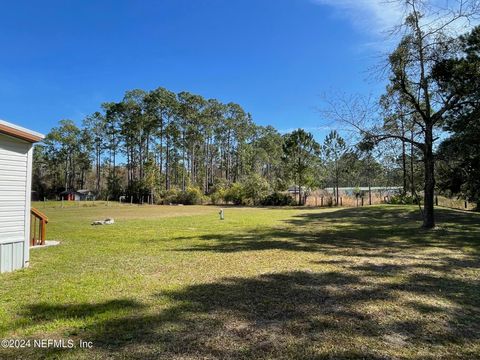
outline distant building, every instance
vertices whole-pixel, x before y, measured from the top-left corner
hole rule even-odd
[[[80,193],[74,190],[68,190],[61,192],[59,195],[61,199],[61,200],[70,201],[79,201],[80,199]]]
[[[95,200],[96,198],[95,194],[91,191],[86,189],[81,189],[76,192],[80,194],[80,200]]]
[[[372,193],[377,193],[385,195],[393,195],[397,193],[402,190],[402,187],[396,186],[390,187],[370,187]],[[361,191],[362,193],[366,193],[369,191],[369,187],[340,187],[338,188],[340,196],[341,195],[354,196],[356,191]],[[335,188],[325,188],[325,190],[331,194],[335,193]]]
[[[80,201],[91,200],[95,200],[95,196],[93,192],[89,190],[83,189],[81,190],[68,190],[64,191],[59,194],[61,200],[70,201]]]

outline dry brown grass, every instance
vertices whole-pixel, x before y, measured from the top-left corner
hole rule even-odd
[[[306,206],[315,207],[319,207],[323,205],[324,207],[335,206],[335,198],[331,194],[319,193],[314,193],[307,197]],[[341,195],[339,201],[343,207],[362,207],[362,201],[361,197],[357,198],[354,196]],[[379,205],[384,203],[384,196],[377,193],[373,193],[371,199],[372,205]],[[363,205],[366,206],[369,204],[369,198],[367,193],[363,198]],[[323,196],[323,202],[321,201]]]
[[[475,209],[477,207],[477,203],[469,202],[463,199],[451,198],[450,198],[443,196],[438,196],[438,206],[447,207],[447,208],[463,210],[471,211]]]

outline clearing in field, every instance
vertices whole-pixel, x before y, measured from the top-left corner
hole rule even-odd
[[[448,210],[438,210],[440,229],[427,232],[419,230],[421,221],[414,207],[383,206],[363,208],[310,210],[298,209],[226,208],[224,221],[220,221],[217,207],[122,206],[43,209],[50,219],[48,238],[62,241],[60,246],[32,250],[30,269],[0,275],[0,339],[67,339],[92,341],[93,349],[0,349],[0,357],[46,358],[162,358],[281,359],[330,358],[405,359],[478,358],[480,353],[480,215]],[[115,218],[115,225],[92,227],[91,221],[108,217]]]

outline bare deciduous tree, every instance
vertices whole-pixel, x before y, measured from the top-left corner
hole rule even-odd
[[[457,34],[460,29],[478,17],[480,13],[480,2],[476,0],[462,0],[452,1],[444,8],[433,5],[429,2],[420,0],[405,0],[406,14],[403,24],[394,30],[395,35],[401,37],[398,46],[390,55],[388,61],[389,84],[386,96],[397,96],[411,111],[410,119],[418,130],[418,137],[408,136],[404,133],[389,129],[380,113],[378,106],[371,98],[356,96],[331,101],[326,115],[335,120],[347,123],[357,129],[364,139],[373,143],[393,138],[416,147],[422,152],[425,173],[424,186],[424,195],[423,228],[431,228],[435,227],[434,208],[434,190],[435,186],[434,167],[434,142],[439,138],[435,136],[436,129],[440,128],[448,114],[465,106],[465,95],[450,88],[447,92],[435,77],[435,69],[441,62],[455,54],[458,50]]]

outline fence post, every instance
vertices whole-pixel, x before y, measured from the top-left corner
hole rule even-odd
[[[343,200],[341,196],[340,199],[340,206],[343,206]]]
[[[361,197],[361,205],[363,208],[364,204],[364,199],[365,198]]]
[[[464,202],[465,209],[469,208],[468,207],[467,201]]]
[[[435,205],[438,206],[438,196],[435,196]]]

